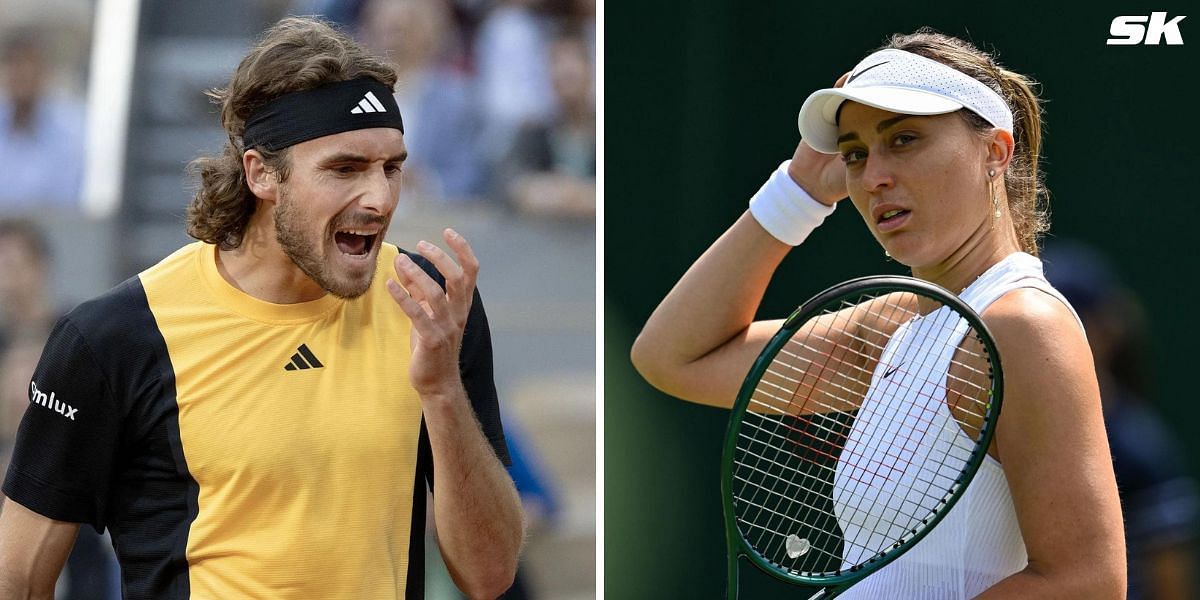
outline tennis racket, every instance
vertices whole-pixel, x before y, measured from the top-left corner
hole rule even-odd
[[[931,531],[960,498],[988,452],[1001,408],[1003,376],[995,342],[979,316],[963,301],[939,286],[909,277],[879,276],[850,280],[819,293],[796,310],[761,352],[742,385],[731,415],[723,455],[722,486],[728,553],[728,599],[738,598],[738,567],[742,557],[774,577],[810,590],[812,598],[831,599],[905,553]]]

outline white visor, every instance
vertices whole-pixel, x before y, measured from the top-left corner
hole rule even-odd
[[[994,126],[1013,133],[1013,114],[1000,95],[983,83],[942,63],[902,50],[887,49],[870,54],[856,66],[843,87],[818,90],[807,98],[799,112],[798,123],[802,138],[813,148],[824,153],[837,153],[837,112],[843,102],[850,100],[880,109],[902,114],[923,115],[943,114],[966,108],[977,114]]]

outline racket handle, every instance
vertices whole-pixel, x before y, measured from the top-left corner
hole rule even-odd
[[[827,590],[825,589],[821,589],[815,594],[808,599],[811,600],[816,600],[825,597]]]
[[[727,571],[727,600],[738,600],[738,563],[739,555],[734,552],[732,558],[728,560]]]

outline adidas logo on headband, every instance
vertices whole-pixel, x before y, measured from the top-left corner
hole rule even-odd
[[[393,95],[392,87],[370,77],[363,77],[352,80],[335,82],[311,89],[289,93],[274,99],[247,118],[242,136],[244,149],[261,148],[275,151],[316,138],[353,130],[371,128],[394,128],[404,132],[400,111]],[[331,107],[350,105],[347,112],[331,111]]]
[[[356,114],[383,112],[387,112],[385,108],[379,101],[377,97],[369,90],[355,107],[349,113]]]

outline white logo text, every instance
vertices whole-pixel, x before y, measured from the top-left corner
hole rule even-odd
[[[1178,16],[1166,22],[1167,12],[1154,12],[1148,17],[1143,15],[1137,16],[1118,16],[1113,19],[1110,26],[1110,33],[1113,37],[1107,39],[1107,45],[1158,45],[1164,37],[1167,45],[1184,45],[1183,39],[1178,24],[1187,16]],[[1148,25],[1141,25],[1148,22]]]
[[[55,393],[52,392],[48,395],[38,389],[35,382],[30,382],[30,401],[52,410],[74,421],[78,409],[71,406],[55,398]]]

